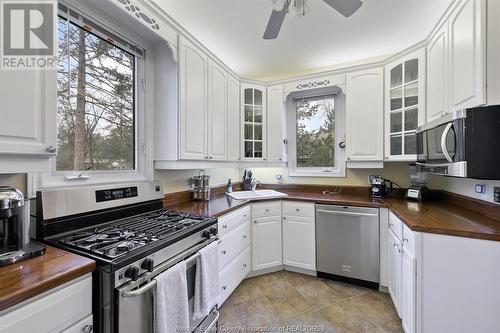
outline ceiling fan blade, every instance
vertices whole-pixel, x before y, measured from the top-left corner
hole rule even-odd
[[[355,13],[362,5],[364,3],[360,0],[323,0],[324,2],[343,15],[343,16],[348,17]]]
[[[263,38],[266,39],[275,39],[278,35],[279,33],[291,0],[287,0],[282,10],[279,11],[273,10],[269,19],[268,24],[264,33]]]

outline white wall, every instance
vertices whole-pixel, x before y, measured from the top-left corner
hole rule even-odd
[[[493,187],[500,187],[500,181],[487,180],[465,179],[432,175],[429,178],[429,187],[436,189],[440,189],[470,197],[488,201],[493,202]],[[486,194],[484,195],[475,193],[475,184],[487,185]]]
[[[24,174],[0,174],[0,186],[12,186],[18,189],[24,193],[26,196],[26,175]]]
[[[170,193],[182,191],[189,189],[189,185],[188,181],[191,177],[199,174],[199,169],[194,170],[157,170],[155,173],[155,178],[161,182],[165,193]],[[238,181],[240,177],[238,168],[215,168],[213,169],[205,169],[207,175],[210,175],[210,186],[215,187],[227,184],[228,178],[230,178],[234,181]]]

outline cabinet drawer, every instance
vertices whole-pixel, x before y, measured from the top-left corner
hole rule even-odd
[[[261,203],[252,205],[252,218],[265,217],[270,216],[281,215],[281,201],[274,201],[276,202]]]
[[[251,254],[250,247],[247,247],[244,251],[219,274],[220,291],[219,302],[220,307],[225,301],[237,287],[243,279],[247,276],[250,271],[251,263]]]
[[[403,246],[408,249],[410,253],[411,253],[413,257],[415,254],[415,233],[407,226],[403,223],[403,237],[402,235]]]
[[[251,237],[251,233],[250,220],[240,225],[223,236],[219,244],[219,270],[221,270],[229,264],[233,260],[246,248],[250,245]]]
[[[92,295],[92,278],[89,276],[82,280],[55,291],[33,301],[0,317],[0,333],[7,333],[32,332],[43,333],[47,333],[60,332],[88,316],[91,315]]]
[[[315,205],[312,203],[297,202],[285,201],[287,202],[283,202],[283,215],[289,216],[302,217],[310,217],[314,218],[315,216]]]
[[[389,215],[389,222],[388,226],[389,228],[398,238],[401,241],[403,237],[403,224],[401,220],[392,212],[390,212]]]
[[[250,206],[247,206],[227,214],[219,218],[218,223],[218,227],[219,235],[221,236],[225,234],[233,229],[240,224],[250,219]]]
[[[63,331],[62,333],[89,333],[94,332],[93,327],[93,317],[94,316],[90,315]]]

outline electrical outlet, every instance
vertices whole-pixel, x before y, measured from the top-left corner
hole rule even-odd
[[[276,174],[275,177],[278,184],[282,184],[283,180],[283,176],[280,174]]]
[[[493,197],[493,201],[497,203],[500,203],[500,187],[494,187],[494,189],[493,193],[494,193]]]
[[[486,192],[486,185],[476,184],[475,187],[475,192],[479,194],[485,194]]]

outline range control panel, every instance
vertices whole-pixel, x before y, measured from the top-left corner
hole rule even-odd
[[[136,185],[131,187],[117,188],[111,189],[97,190],[95,191],[96,197],[96,202],[102,202],[114,200],[134,197],[138,197],[138,190]]]

